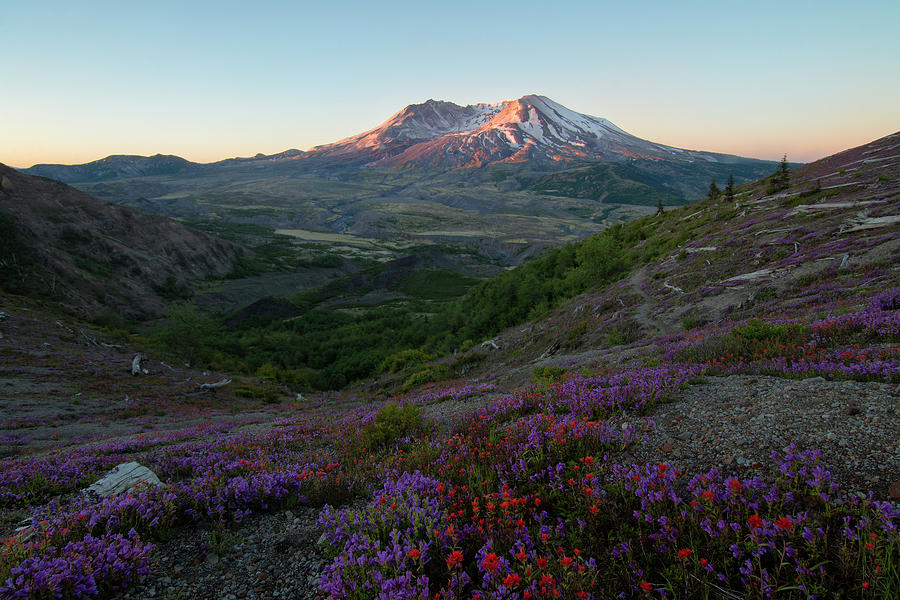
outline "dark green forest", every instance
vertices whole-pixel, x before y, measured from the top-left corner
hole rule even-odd
[[[174,353],[193,364],[203,364],[273,379],[297,389],[338,389],[351,382],[368,378],[386,369],[394,356],[409,350],[419,350],[420,361],[468,349],[510,327],[541,316],[565,300],[623,277],[635,266],[658,257],[683,242],[687,232],[661,228],[661,217],[652,217],[617,225],[596,236],[546,251],[542,256],[493,278],[479,282],[448,271],[432,269],[411,273],[401,285],[406,299],[388,301],[373,307],[325,308],[322,303],[343,292],[340,283],[328,285],[330,292],[314,291],[283,300],[292,316],[221,315],[206,314],[187,303],[171,308],[167,325],[149,334],[148,341],[164,351]],[[450,377],[453,372],[421,371],[418,379]]]

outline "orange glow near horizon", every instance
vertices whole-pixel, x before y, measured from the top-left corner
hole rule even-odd
[[[27,168],[37,164],[81,164],[101,159],[114,154],[130,154],[146,156],[157,154],[174,154],[192,162],[209,163],[229,158],[252,156],[258,153],[273,154],[292,148],[309,149],[324,142],[318,140],[305,146],[288,143],[268,143],[262,148],[240,143],[232,145],[233,151],[228,151],[225,144],[204,148],[195,145],[182,151],[170,147],[149,150],[145,147],[123,148],[86,144],[80,148],[68,145],[58,148],[20,146],[18,150],[0,155],[0,163],[16,168]],[[651,141],[686,149],[707,151],[777,161],[786,153],[790,162],[811,162],[897,132],[885,131],[868,137],[855,137],[820,134],[814,139],[790,139],[764,140],[757,136],[746,138],[717,139],[710,137],[677,140],[648,136]]]

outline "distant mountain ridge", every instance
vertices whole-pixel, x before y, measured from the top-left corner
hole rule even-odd
[[[203,166],[174,155],[157,154],[152,156],[128,155],[113,155],[94,161],[79,165],[41,164],[21,170],[26,173],[66,182],[87,182],[160,175],[172,175],[185,174],[197,171]]]
[[[223,166],[262,162],[288,161],[320,169],[365,167],[441,169],[484,166],[491,164],[525,163],[556,169],[568,163],[622,163],[630,161],[675,162],[682,164],[706,163],[720,165],[762,165],[770,162],[723,154],[681,149],[645,140],[632,135],[605,119],[576,112],[544,96],[531,94],[515,100],[461,106],[451,102],[434,100],[407,106],[375,128],[341,140],[304,151],[292,149],[271,155],[258,154],[252,157],[227,159],[209,164],[193,163],[179,157],[158,154],[150,157],[116,155],[81,165],[36,165],[22,171],[73,183],[163,175],[189,174]]]

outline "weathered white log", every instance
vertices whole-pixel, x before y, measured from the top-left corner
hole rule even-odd
[[[113,349],[120,349],[124,348],[120,345],[113,344],[109,344],[102,342],[98,341],[95,337],[87,335],[83,329],[79,329],[79,334],[82,339],[84,344],[89,345]]]
[[[229,384],[232,380],[230,378],[226,378],[214,383],[206,383],[198,385],[198,389],[202,391],[208,391],[217,389]]]
[[[845,254],[843,257],[839,268],[844,268],[849,258],[849,254]]]
[[[103,477],[81,492],[92,500],[97,500],[121,493],[141,485],[163,486],[161,482],[154,472],[136,462],[118,464]]]
[[[488,340],[484,342],[482,342],[481,347],[483,348],[487,348],[487,347],[491,348],[495,350],[500,350],[500,346],[494,341],[496,340]]]
[[[793,227],[783,227],[785,228],[771,229],[766,229],[758,231],[753,234],[756,236],[766,234],[778,233],[790,231],[794,229]]]
[[[683,221],[691,218],[704,212],[704,210],[701,210],[681,218],[680,221]]]
[[[776,271],[771,268],[765,268],[756,271],[734,276],[723,280],[723,282],[729,282],[741,280],[744,281],[751,281],[771,276]]]
[[[555,342],[550,346],[540,355],[539,360],[545,359],[556,354],[560,347],[560,342]]]
[[[142,353],[137,353],[132,360],[131,373],[133,375],[149,374],[149,371],[141,366],[142,361],[147,357]]]
[[[685,293],[682,288],[672,285],[667,282],[664,282],[664,287],[671,289],[679,293]]]
[[[845,231],[850,232],[862,230],[873,229],[900,224],[900,215],[885,215],[887,216],[875,217],[863,216],[848,220],[847,224],[850,228]]]

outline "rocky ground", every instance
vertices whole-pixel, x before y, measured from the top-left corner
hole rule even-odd
[[[316,525],[318,510],[305,506],[277,513],[253,515],[237,526],[224,530],[184,530],[170,540],[158,545],[159,551],[151,574],[139,585],[122,594],[121,598],[132,600],[169,599],[306,599],[325,598],[318,590],[318,581],[325,564],[325,557],[320,553],[316,542],[321,534]]]
[[[691,386],[675,401],[657,406],[650,417],[655,423],[644,443],[634,447],[623,459],[644,462],[666,461],[688,473],[701,473],[714,467],[746,477],[768,471],[773,451],[781,453],[792,443],[799,449],[821,449],[823,462],[843,488],[855,491],[873,491],[878,498],[900,500],[900,385],[872,382],[830,381],[817,377],[800,381],[766,376],[707,377],[705,383]]]

